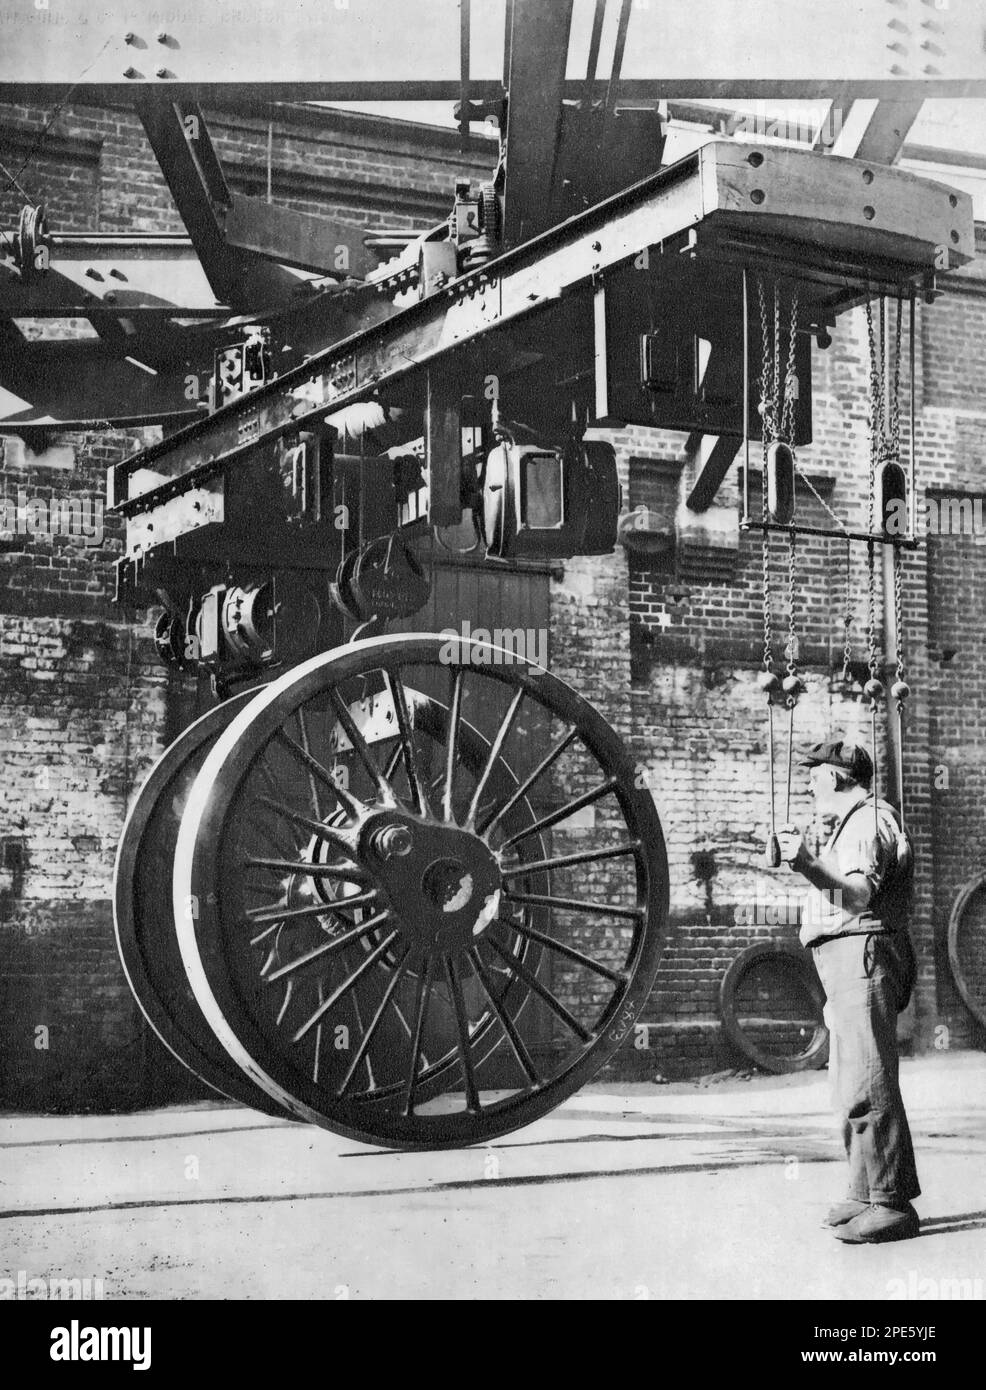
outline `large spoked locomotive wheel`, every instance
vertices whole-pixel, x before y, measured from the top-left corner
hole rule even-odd
[[[176,937],[172,907],[174,848],[188,794],[208,752],[235,716],[257,692],[252,690],[231,699],[197,719],[165,751],[146,778],[128,816],[118,848],[114,881],[114,919],[118,950],[130,987],[148,1023],[168,1050],[200,1080],[227,1097],[270,1114],[285,1115],[284,1108],[244,1075],[217,1041],[189,989]]]
[[[667,860],[660,824],[649,792],[635,789],[633,759],[613,730],[583,698],[542,668],[485,643],[417,634],[369,639],[319,655],[270,684],[238,714],[210,751],[189,794],[175,849],[173,903],[180,951],[194,996],[217,1040],[249,1079],[291,1114],[365,1141],[405,1148],[450,1147],[484,1141],[538,1119],[585,1083],[625,1040],[656,974],[668,908]]]

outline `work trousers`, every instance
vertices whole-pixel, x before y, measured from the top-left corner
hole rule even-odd
[[[849,935],[831,939],[811,948],[815,965],[827,998],[826,1015],[831,1034],[830,1051],[834,1106],[841,1125],[849,1166],[849,1199],[902,1207],[920,1193],[910,1131],[899,1087],[899,1062],[896,1036],[897,1014],[907,1005],[914,983],[916,966],[913,948],[906,932]]]

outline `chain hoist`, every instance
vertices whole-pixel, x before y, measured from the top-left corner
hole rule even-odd
[[[769,867],[778,867],[781,861],[776,825],[774,726],[774,704],[780,694],[789,713],[785,818],[790,819],[794,731],[794,711],[804,686],[797,669],[798,650],[795,623],[795,603],[797,554],[795,530],[790,531],[788,555],[788,633],[785,647],[786,673],[783,679],[774,671],[770,567],[769,520],[789,525],[794,512],[794,458],[793,445],[798,384],[796,374],[796,341],[798,314],[798,290],[792,292],[787,360],[781,377],[781,293],[776,281],[773,288],[772,322],[769,318],[763,279],[758,278],[761,343],[762,490],[761,495],[762,537],[763,646],[762,669],[757,682],[767,699],[770,828],[765,854]]]
[[[877,479],[881,452],[884,442],[884,417],[883,350],[885,323],[885,304],[880,300],[880,332],[878,341],[874,329],[872,305],[868,300],[865,306],[869,363],[869,414],[870,448],[868,497],[867,582],[867,663],[869,675],[863,689],[864,700],[869,704],[871,713],[871,741],[873,772],[872,790],[875,834],[879,833],[878,806],[879,793],[878,730],[878,703],[885,693],[883,684],[879,678],[879,663],[876,634],[877,616],[875,557],[875,538]]]
[[[878,705],[886,696],[877,649],[877,593],[875,555],[878,530],[893,546],[892,569],[894,625],[896,649],[896,671],[890,694],[894,702],[897,725],[895,757],[901,821],[904,825],[903,788],[903,749],[904,705],[911,692],[905,678],[903,651],[902,546],[890,512],[894,505],[906,506],[906,484],[900,462],[900,400],[902,305],[899,299],[896,304],[892,360],[888,362],[888,331],[885,300],[880,300],[878,337],[875,328],[871,302],[866,303],[866,317],[869,370],[870,476],[869,480],[867,562],[868,602],[867,636],[869,677],[864,687],[864,696],[871,708],[871,731],[874,771],[874,820],[876,826],[878,791],[877,762]]]
[[[798,646],[795,613],[796,583],[796,534],[792,531],[789,544],[788,569],[788,638],[786,650],[786,675],[783,680],[782,687],[788,712],[788,745],[785,822],[790,823],[790,811],[793,759],[794,727],[794,712],[803,689],[803,682],[797,670]]]
[[[904,711],[905,703],[910,694],[910,688],[906,680],[903,650],[903,583],[901,547],[898,542],[893,548],[893,580],[896,647],[896,664],[895,679],[890,690],[891,697],[894,701],[897,723],[896,755],[897,759],[897,784],[900,801],[900,820],[902,830],[905,824],[903,756],[904,724]]]

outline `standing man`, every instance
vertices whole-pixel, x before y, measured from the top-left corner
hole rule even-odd
[[[809,881],[800,934],[801,943],[810,949],[826,996],[832,1048],[833,1090],[849,1164],[848,1197],[830,1210],[825,1220],[840,1240],[853,1244],[886,1242],[917,1236],[920,1222],[911,1202],[920,1193],[910,1132],[898,1083],[897,1014],[907,1005],[914,984],[915,959],[905,921],[913,875],[913,856],[894,808],[871,793],[873,764],[865,749],[849,742],[831,741],[815,745],[804,760],[819,815],[836,817],[836,828],[818,859],[808,853],[798,826],[786,825],[778,831],[782,860]]]

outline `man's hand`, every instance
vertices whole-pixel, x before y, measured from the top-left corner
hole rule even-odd
[[[782,861],[786,863],[793,869],[799,869],[811,859],[805,847],[803,837],[799,827],[794,824],[790,823],[778,827],[776,831],[779,844]]]

